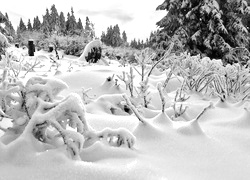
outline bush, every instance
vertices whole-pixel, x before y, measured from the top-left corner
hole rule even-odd
[[[83,37],[78,35],[72,36],[63,36],[54,34],[50,36],[45,35],[41,32],[33,31],[26,31],[20,34],[19,34],[15,40],[15,42],[17,42],[22,46],[27,46],[28,44],[28,40],[30,39],[34,39],[34,43],[37,50],[41,50],[42,49],[46,51],[50,50],[49,49],[49,47],[52,43],[56,47],[55,48],[63,50],[65,54],[70,55],[80,56],[82,53],[86,44],[89,43],[87,39]]]
[[[103,51],[104,56],[105,56],[110,59],[115,59],[120,61],[124,61],[128,63],[136,63],[135,54],[137,54],[141,51],[128,47],[119,47],[113,48],[109,46],[105,46],[104,44]]]

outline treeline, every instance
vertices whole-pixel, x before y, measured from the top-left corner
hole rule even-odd
[[[16,31],[14,29],[10,20],[9,19],[8,14],[2,15],[2,18],[6,19],[4,29],[0,26],[2,32],[7,35],[13,37],[15,42],[19,42],[22,44],[29,38],[45,38],[49,37],[53,35],[62,36],[72,36],[76,35],[86,39],[85,43],[91,40],[95,37],[95,32],[94,25],[87,16],[84,23],[80,18],[76,19],[74,12],[73,7],[71,7],[71,11],[65,16],[63,12],[59,13],[55,5],[53,4],[50,9],[46,8],[45,14],[43,15],[41,21],[38,16],[28,19],[28,22],[25,22],[21,17]],[[121,47],[119,46],[135,48],[140,50],[147,47],[152,47],[153,44],[152,41],[154,39],[155,33],[151,32],[150,37],[145,40],[135,39],[135,38],[129,42],[125,31],[121,31],[117,23],[116,25],[108,27],[106,31],[107,32],[103,31],[100,38],[102,42],[109,46],[116,47]]]
[[[148,47],[152,47],[153,43],[152,40],[154,39],[155,33],[153,32],[151,32],[150,37],[145,40],[146,41],[134,38],[130,43],[127,40],[127,35],[125,31],[124,30],[121,34],[120,31],[120,29],[117,23],[115,26],[112,26],[112,25],[108,27],[106,32],[103,31],[101,37],[101,41],[107,45],[110,46],[115,47],[124,46],[134,48],[139,50]]]
[[[91,39],[95,36],[94,25],[89,19],[90,18],[86,17],[85,24],[85,26],[83,26],[81,18],[76,19],[74,13],[73,7],[71,7],[71,12],[67,12],[67,18],[65,18],[65,16],[63,12],[58,13],[58,12],[54,4],[50,7],[50,12],[47,7],[45,14],[41,22],[38,16],[36,16],[33,20],[33,24],[29,18],[26,26],[21,17],[19,24],[17,28],[17,35],[18,35],[26,31],[34,31],[41,32],[47,35],[57,34],[58,35],[81,35],[87,38]]]

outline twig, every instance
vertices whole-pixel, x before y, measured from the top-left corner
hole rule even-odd
[[[205,107],[202,111],[196,118],[191,121],[191,123],[192,123],[199,120],[201,117],[207,110],[212,108],[213,107],[213,103],[212,102],[208,105],[210,106]]]
[[[137,110],[134,105],[133,106],[129,98],[126,94],[123,94],[122,96],[131,110],[133,111],[135,115],[141,123],[146,124],[147,124],[147,123],[143,117],[141,116]]]
[[[159,83],[158,82],[157,87],[162,103],[162,111],[164,114],[166,102],[166,99],[163,94],[162,88],[163,88],[161,83]]]

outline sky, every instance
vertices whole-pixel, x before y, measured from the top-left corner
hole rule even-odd
[[[156,11],[156,7],[161,4],[165,0],[66,0],[20,0],[5,0],[1,5],[0,11],[4,14],[7,12],[10,20],[12,23],[15,29],[18,25],[21,17],[26,25],[30,17],[32,23],[35,16],[39,17],[40,21],[42,21],[42,15],[45,15],[46,8],[50,9],[54,3],[58,12],[58,13],[63,12],[66,19],[67,13],[71,11],[72,6],[75,13],[76,19],[81,18],[84,25],[86,17],[87,15],[94,24],[95,26],[96,37],[100,37],[102,31],[106,31],[109,26],[118,24],[120,28],[121,34],[124,30],[127,35],[129,41],[135,38],[144,40],[149,36],[151,31],[156,30],[156,22],[160,20],[167,13],[163,11]]]

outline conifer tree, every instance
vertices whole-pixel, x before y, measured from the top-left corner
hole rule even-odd
[[[68,11],[67,16],[67,20],[65,25],[67,34],[71,33],[70,32],[70,23],[71,17],[70,19],[70,14]]]
[[[67,15],[66,27],[67,33],[72,35],[73,33],[74,35],[77,28],[77,25],[76,20],[74,14],[73,8],[71,6],[71,15],[69,12]]]
[[[54,4],[52,5],[50,10],[51,10],[49,22],[50,22],[50,32],[54,31],[58,31],[59,29],[59,16],[56,8]]]
[[[5,16],[7,20],[5,23],[5,28],[8,33],[8,35],[12,36],[13,38],[15,35],[15,29],[14,29],[12,24],[11,21],[10,21],[7,13],[5,13]]]
[[[33,31],[33,30],[30,19],[28,19],[27,30],[29,31]]]
[[[65,34],[66,32],[66,24],[64,14],[65,13],[61,12],[59,18],[59,28],[61,33]]]
[[[107,45],[106,35],[104,31],[102,31],[101,37],[101,41]]]
[[[41,27],[41,23],[38,16],[36,16],[33,21],[33,30],[36,31],[40,31]]]
[[[21,17],[20,20],[19,24],[18,28],[19,26],[19,31],[22,32],[26,31],[27,29],[27,28],[22,19]]]
[[[242,20],[248,14],[250,14],[250,8],[245,0],[179,0],[173,1],[169,0],[165,0],[162,4],[157,7],[157,10],[166,10],[166,16],[161,19],[157,24],[160,29],[157,35],[157,44],[166,49],[168,42],[173,41],[183,49],[191,52],[192,54],[203,53],[212,58],[222,58],[224,59],[233,58],[231,52],[235,52],[235,48],[240,47],[243,49],[249,45],[248,36],[248,31]]]
[[[43,22],[41,26],[42,32],[46,34],[49,34],[50,32],[50,23],[49,25],[50,21],[50,16],[49,11],[46,7],[46,13],[43,17]]]
[[[88,37],[90,36],[91,32],[91,25],[89,24],[91,24],[89,19],[88,16],[86,18],[84,32],[85,30],[85,36]]]
[[[122,43],[121,34],[120,33],[120,29],[118,25],[119,24],[116,24],[113,29],[113,46],[116,47],[120,46]]]
[[[1,12],[0,10],[0,24],[8,22],[8,20]],[[7,32],[6,29],[1,26],[0,27],[0,32],[4,34],[8,33]]]
[[[127,36],[125,31],[123,31],[122,36],[123,43],[127,43]]]
[[[83,31],[83,27],[81,19],[79,17],[77,24],[77,28],[78,30]]]

